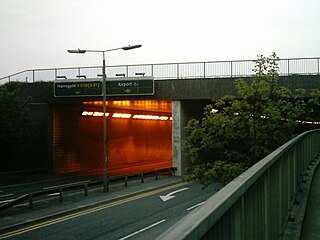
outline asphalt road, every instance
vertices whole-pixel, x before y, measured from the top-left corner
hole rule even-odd
[[[154,239],[188,213],[202,204],[211,196],[216,192],[216,186],[212,185],[204,189],[199,183],[188,183],[190,184],[178,185],[173,187],[146,193],[124,199],[70,215],[65,216],[26,228],[13,233],[7,239],[39,239],[43,240],[70,239],[147,239]]]

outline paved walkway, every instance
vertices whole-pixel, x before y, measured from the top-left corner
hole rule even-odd
[[[300,240],[320,240],[320,166],[318,166],[314,173],[313,179],[309,195],[307,206],[303,223],[302,231]]]

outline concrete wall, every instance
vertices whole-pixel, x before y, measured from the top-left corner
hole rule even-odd
[[[179,79],[159,80],[155,80],[155,95],[151,96],[131,96],[107,97],[107,100],[153,99],[158,100],[184,100],[207,99],[219,98],[225,95],[236,95],[236,90],[233,83],[239,78],[199,78],[197,79]],[[101,97],[67,97],[69,98],[54,97],[53,90],[53,82],[37,82],[32,84],[25,84],[22,90],[22,94],[32,96],[33,102],[58,103],[73,103],[77,102],[101,100]],[[286,76],[280,77],[279,83],[293,90],[297,88],[303,88],[309,90],[315,88],[320,88],[320,75],[292,75],[290,76]]]

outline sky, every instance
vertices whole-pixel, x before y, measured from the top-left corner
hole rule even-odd
[[[275,51],[280,58],[303,57],[320,57],[320,0],[171,0],[30,0],[0,0],[0,78],[23,70],[45,68],[89,66],[101,66],[103,57],[97,53],[87,53],[82,55],[66,53],[68,49],[92,49],[103,50],[137,44],[142,44],[141,48],[128,51],[114,51],[106,54],[107,65],[116,65],[207,61],[230,60],[244,60],[253,59],[262,54],[268,56]]]

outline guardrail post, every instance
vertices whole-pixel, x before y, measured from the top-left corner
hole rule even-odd
[[[106,184],[105,189],[106,187],[105,192],[109,192],[109,179],[107,176],[106,180]]]
[[[63,200],[62,197],[62,188],[60,188],[59,191],[59,201],[61,204]]]
[[[177,63],[177,79],[179,79],[179,63]]]
[[[30,209],[33,209],[33,198],[32,194],[29,194],[29,205]]]
[[[233,210],[233,214],[234,216],[232,224],[234,229],[234,239],[244,239],[243,236],[244,236],[245,228],[244,208],[244,198],[242,195],[241,197],[238,201],[234,206]]]
[[[151,64],[151,76],[154,77],[154,64]]]
[[[87,196],[88,196],[88,183],[85,183],[84,186],[84,195]]]
[[[264,195],[264,234],[265,239],[269,239],[270,225],[269,227],[270,218],[269,214],[270,210],[270,172],[270,168],[269,168],[264,175],[263,181],[264,187],[263,195]]]
[[[173,176],[175,176],[176,168],[174,168],[176,167],[172,168]]]

